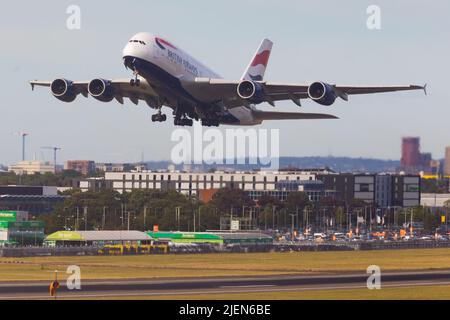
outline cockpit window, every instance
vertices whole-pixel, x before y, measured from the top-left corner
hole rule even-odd
[[[147,45],[146,44],[144,41],[138,40],[131,40],[128,42],[133,43],[139,43],[143,45]]]

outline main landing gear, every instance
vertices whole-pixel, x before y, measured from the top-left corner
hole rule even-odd
[[[192,127],[194,122],[193,123],[193,119],[190,119],[188,116],[187,112],[180,106],[178,106],[174,111],[173,113],[174,117],[174,125],[177,126],[185,126]]]
[[[219,127],[219,120],[213,119],[202,119],[202,126],[207,127]]]
[[[192,127],[193,125],[193,121],[192,119],[184,118],[175,118],[174,121],[174,125],[177,126],[187,126]]]

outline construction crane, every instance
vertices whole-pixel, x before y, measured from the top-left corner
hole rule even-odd
[[[44,149],[53,150],[54,154],[54,172],[56,175],[57,169],[57,152],[63,149],[59,147],[55,147],[45,146],[40,148]]]

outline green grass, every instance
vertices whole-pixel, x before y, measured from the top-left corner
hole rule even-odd
[[[64,279],[67,266],[72,265],[80,265],[83,279],[149,278],[172,277],[194,277],[217,276],[292,274],[312,274],[346,272],[364,272],[368,266],[374,264],[380,266],[383,271],[450,269],[450,249],[416,249],[410,250],[326,252],[261,253],[235,254],[170,255],[112,256],[75,257],[0,258],[0,281],[37,280],[46,280],[52,279],[55,268],[61,272],[60,279]]]
[[[157,296],[109,297],[103,299],[121,299],[144,300],[450,300],[450,286],[431,286],[388,288],[383,288],[379,290],[359,289],[325,290],[316,290],[292,292],[262,292],[242,293],[195,295],[163,295]]]

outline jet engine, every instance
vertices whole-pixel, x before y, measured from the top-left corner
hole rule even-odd
[[[113,88],[110,81],[102,79],[94,79],[89,83],[88,87],[88,91],[91,96],[100,101],[105,102],[109,102],[113,100],[114,99]]]
[[[64,79],[55,79],[51,84],[51,91],[54,97],[64,102],[72,102],[75,100],[78,93],[76,92],[72,81]]]
[[[317,103],[322,105],[329,106],[333,104],[338,96],[332,86],[328,84],[321,82],[314,82],[309,86],[308,90],[308,94],[311,99]]]
[[[237,90],[238,96],[243,99],[247,100],[251,103],[257,104],[261,103],[265,101],[264,97],[263,86],[259,83],[247,80],[245,80],[238,84]]]

